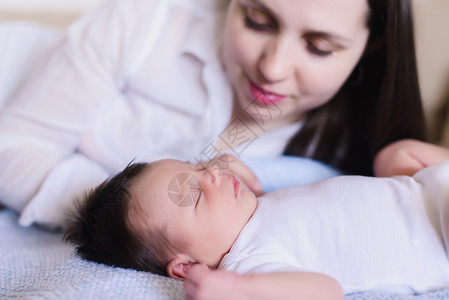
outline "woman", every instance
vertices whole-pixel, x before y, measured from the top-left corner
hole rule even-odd
[[[58,226],[64,225],[66,210],[73,205],[72,195],[100,182],[133,159],[151,161],[167,157],[194,161],[215,159],[224,150],[239,155],[277,156],[283,153],[310,157],[332,165],[348,173],[371,174],[373,157],[382,146],[401,138],[424,139],[424,124],[417,80],[410,6],[408,0],[322,0],[318,1],[236,0],[229,1],[191,0],[178,1],[156,0],[110,0],[70,27],[61,46],[23,88],[2,112],[0,123],[0,162],[4,169],[0,176],[0,199],[9,207],[22,212],[20,223],[26,226],[35,223]]]
[[[350,77],[344,84],[333,100],[308,114],[306,124],[291,141],[285,152],[286,154],[303,155],[307,153],[307,148],[312,142],[316,149],[311,157],[339,167],[349,173],[369,175],[373,174],[372,164],[374,155],[383,147],[393,141],[412,135],[417,139],[424,140],[426,133],[418,82],[411,7],[411,1],[393,1],[369,0],[370,12],[369,22],[370,36],[364,55],[358,63]],[[322,135],[315,135],[318,131]]]

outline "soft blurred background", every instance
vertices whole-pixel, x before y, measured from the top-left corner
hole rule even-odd
[[[39,21],[51,25],[64,26],[74,20],[79,15],[85,11],[103,1],[104,0],[0,0],[0,20],[6,20],[25,19]]]
[[[433,142],[437,142],[449,147],[449,104],[449,0],[412,0],[414,7],[416,34],[416,40],[421,87],[427,119],[429,124],[429,132]],[[0,0],[0,21],[8,21],[22,19],[35,21],[53,26],[63,27],[69,24],[85,11],[105,0]]]

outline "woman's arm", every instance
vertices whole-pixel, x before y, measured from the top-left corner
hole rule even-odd
[[[384,147],[376,156],[374,163],[374,172],[377,177],[386,177],[398,175],[405,175],[412,176],[418,171],[426,167],[449,159],[449,149],[429,143],[416,140],[407,139],[398,141]]]
[[[282,272],[251,274],[240,274],[219,270],[209,270],[205,265],[194,265],[190,269],[184,282],[184,288],[186,295],[186,299],[243,299],[258,299],[262,300],[267,299],[344,299],[344,294],[340,285],[336,280],[323,274],[307,272]]]
[[[19,91],[0,112],[0,163],[2,170],[0,177],[0,201],[6,206],[18,211],[28,207],[26,216],[21,219],[22,225],[29,225],[35,221],[42,224],[57,223],[66,216],[62,211],[71,200],[75,191],[80,191],[103,180],[108,176],[101,163],[77,151],[83,138],[115,103],[128,101],[123,93],[123,78],[126,74],[124,66],[131,65],[132,58],[139,56],[131,51],[123,51],[123,45],[130,45],[134,40],[134,52],[140,48],[135,40],[143,40],[134,26],[140,27],[133,13],[141,13],[142,9],[134,6],[143,1],[107,1],[71,26],[60,45],[48,60],[42,63],[42,68],[29,76],[29,80],[21,86]],[[152,11],[152,4],[148,4],[148,11]],[[60,214],[56,220],[52,214]],[[33,202],[32,207],[27,206]]]

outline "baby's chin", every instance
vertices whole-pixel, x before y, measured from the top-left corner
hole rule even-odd
[[[254,192],[253,192],[245,185],[246,186],[241,186],[240,191],[240,201],[244,201],[243,205],[248,213],[248,221],[256,209],[257,207],[257,197]]]

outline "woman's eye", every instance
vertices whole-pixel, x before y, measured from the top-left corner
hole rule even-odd
[[[315,55],[322,57],[326,57],[331,55],[334,51],[328,50],[322,50],[315,46],[313,43],[309,42],[308,44],[307,42],[307,47],[310,52]]]
[[[258,31],[265,31],[272,30],[272,26],[269,24],[263,24],[255,22],[248,17],[245,18],[245,23],[248,28]]]
[[[245,25],[249,28],[258,31],[271,31],[276,29],[276,25],[270,17],[270,16],[266,15],[266,13],[252,8],[248,8],[245,14]]]

